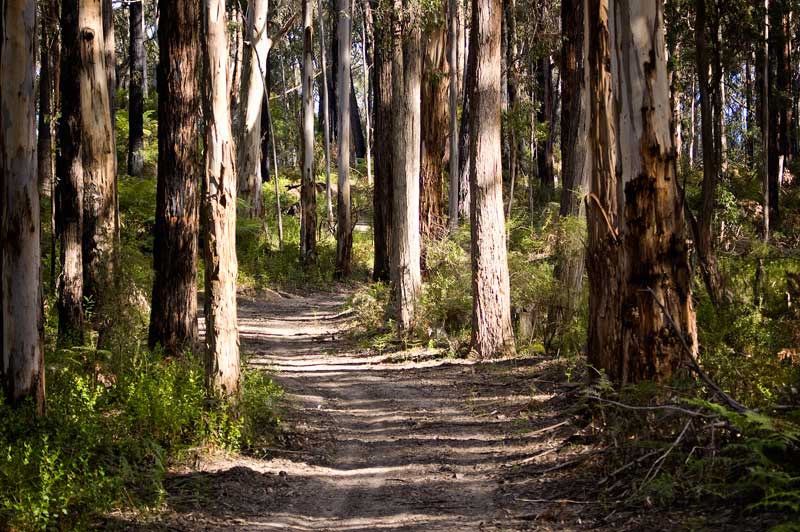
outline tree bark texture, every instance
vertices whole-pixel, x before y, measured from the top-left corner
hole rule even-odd
[[[39,414],[45,413],[45,380],[43,350],[43,321],[42,310],[38,181],[37,168],[35,86],[36,58],[36,2],[32,0],[4,0],[0,5],[0,17],[4,21],[0,37],[3,42],[0,52],[0,64],[3,74],[0,94],[0,202],[3,206],[0,221],[0,241],[2,245],[1,290],[2,357],[0,361],[0,377],[8,404],[18,404],[28,398],[32,399]]]
[[[265,91],[263,76],[266,70],[266,63],[272,42],[267,35],[268,0],[253,0],[248,6],[244,33],[245,43],[242,72],[242,94],[240,100],[240,135],[238,141],[238,184],[239,194],[248,206],[246,212],[250,217],[259,218],[263,215],[261,160],[262,108]]]
[[[134,0],[130,3],[129,24],[130,29],[129,52],[130,75],[129,90],[129,138],[127,167],[129,176],[142,177],[144,161],[143,155],[144,143],[143,123],[144,103],[144,91],[146,60],[144,44],[144,33],[143,0]]]
[[[338,280],[348,278],[351,273],[351,266],[353,230],[351,215],[350,180],[350,126],[351,84],[346,81],[341,81],[350,79],[351,50],[351,7],[350,0],[337,0],[338,25],[337,23],[338,72],[337,77],[340,82],[336,86],[338,101],[337,109],[338,115],[338,179],[337,202],[337,247],[334,277]]]
[[[161,345],[167,353],[176,354],[195,347],[197,340],[197,309],[196,290],[198,235],[198,184],[201,175],[197,117],[199,106],[198,71],[199,29],[200,4],[195,0],[159,0],[160,15],[158,31],[160,56],[158,81],[159,153],[154,252],[155,275],[149,335],[149,346]]]
[[[449,131],[449,196],[448,200],[449,222],[449,231],[454,231],[458,228],[459,222],[458,202],[459,194],[459,181],[458,176],[459,164],[458,105],[459,89],[458,85],[459,69],[459,57],[458,53],[461,40],[459,36],[460,21],[458,0],[448,0],[447,12],[448,10],[448,41],[447,45],[449,69],[449,107],[448,111]]]
[[[107,53],[105,49],[107,41],[104,34],[102,0],[81,0],[79,5],[80,71],[81,132],[83,137],[81,151],[83,162],[83,255],[84,297],[94,302],[96,319],[105,320],[108,300],[112,295],[112,282],[114,274],[114,257],[118,208],[116,184],[116,151],[114,142],[115,128],[112,118],[109,88],[109,74],[106,65]]]
[[[329,89],[325,33],[324,28],[324,13],[322,0],[318,0],[318,20],[320,31],[319,43],[322,72],[322,85],[319,90],[320,96],[320,121],[323,128],[323,134],[325,155],[326,173],[326,212],[328,223],[332,224],[334,218],[333,213],[332,191],[330,169],[331,156],[330,143],[331,130],[330,123],[331,111],[329,101]]]
[[[472,131],[472,122],[471,118],[472,106],[471,100],[475,91],[475,79],[469,74],[476,71],[477,51],[477,44],[470,34],[469,44],[467,52],[467,71],[464,77],[464,86],[461,123],[459,133],[459,144],[460,148],[459,157],[459,195],[458,208],[459,216],[463,219],[470,219],[471,193],[470,181],[472,160],[471,155]]]
[[[470,158],[471,238],[473,313],[472,311],[472,350],[482,359],[514,353],[515,349],[510,306],[510,284],[507,257],[504,209],[502,192],[501,127],[501,32],[503,9],[501,0],[472,0],[471,45],[476,55],[467,76],[473,79],[470,98],[470,128],[472,132],[469,147]]]
[[[562,172],[562,186],[560,202],[560,216],[584,218],[585,214],[583,199],[586,193],[590,168],[589,150],[587,144],[589,122],[588,109],[588,94],[589,72],[585,62],[589,51],[586,36],[587,30],[584,25],[584,0],[563,0],[561,5],[562,35],[561,75],[562,83],[561,128]],[[581,296],[585,258],[584,248],[561,248],[555,270],[555,275],[560,284],[562,291],[555,309],[554,324],[573,313],[577,306]]]
[[[228,45],[225,0],[204,0],[204,46],[206,82],[205,115],[205,168],[203,189],[205,281],[206,356],[205,360],[207,385],[211,392],[226,398],[238,394],[240,371],[236,287],[238,269],[236,251],[236,201],[237,179],[227,79]]]
[[[313,0],[303,0],[303,63],[302,86],[303,126],[303,172],[301,186],[301,224],[300,247],[301,262],[307,267],[314,265],[317,257],[316,240],[317,213],[316,200],[316,184],[314,176],[314,131],[313,80],[314,76],[313,53]]]
[[[421,131],[421,115],[422,39],[419,24],[414,22],[419,20],[418,3],[413,1],[394,0],[394,22],[396,26],[393,32],[392,56],[393,109],[392,138],[394,174],[391,273],[395,319],[400,333],[412,330],[415,321],[421,289],[420,197]]]
[[[589,24],[592,171],[587,210],[589,241],[587,265],[590,280],[589,363],[615,381],[625,384],[647,380],[664,381],[670,378],[685,355],[680,334],[695,353],[697,348],[695,320],[691,297],[691,281],[683,223],[683,209],[674,184],[675,168],[670,128],[669,82],[666,65],[663,17],[663,4],[659,2],[626,2],[615,0],[589,0],[586,14]],[[673,330],[665,312],[674,320],[677,330]]]
[[[393,182],[392,140],[393,138],[392,125],[393,120],[392,107],[392,26],[390,20],[391,14],[386,4],[379,4],[378,0],[370,0],[373,4],[373,9],[378,15],[375,22],[373,94],[375,138],[375,176],[373,206],[374,258],[373,280],[389,282],[390,278],[390,266],[392,231]]]
[[[80,82],[81,63],[79,49],[78,0],[62,0],[61,21],[62,48],[60,86],[60,117],[58,125],[58,148],[56,152],[56,181],[55,200],[58,205],[56,212],[56,229],[59,236],[61,273],[58,282],[58,345],[65,347],[83,344],[83,263],[82,246],[83,224],[83,175]]]
[[[420,189],[420,232],[424,242],[443,237],[445,230],[444,169],[447,153],[449,69],[447,57],[446,25],[442,24],[426,26],[423,38],[422,49],[421,128],[422,134]],[[446,20],[446,4],[442,3],[442,21]],[[424,255],[422,261],[424,269]]]

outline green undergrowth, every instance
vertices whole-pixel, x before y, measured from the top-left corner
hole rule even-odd
[[[686,382],[676,382],[669,388],[645,383],[615,392],[608,386],[593,386],[586,400],[585,407],[591,421],[585,432],[597,438],[597,445],[606,451],[593,467],[604,496],[631,508],[654,507],[670,510],[700,508],[706,513],[722,507],[733,508],[742,516],[765,514],[772,526],[764,528],[776,531],[796,530],[800,519],[800,409],[769,414],[752,411],[740,413],[714,402],[700,398],[702,394]]]
[[[277,206],[273,180],[263,184],[262,195],[266,213],[260,220],[239,215],[237,222],[237,252],[239,264],[239,284],[242,288],[302,290],[330,290],[333,286],[332,281],[336,258],[335,222],[330,225],[327,220],[326,200],[324,191],[317,193],[317,264],[309,268],[302,268],[299,257],[300,235],[299,189],[288,190],[287,186],[297,185],[300,181],[299,173],[293,169],[288,169],[280,173],[279,185],[283,230],[283,240],[279,239],[277,220]],[[367,280],[372,267],[371,190],[361,179],[355,179],[352,187],[354,220],[369,224],[369,228],[361,224],[353,234],[353,249],[352,253],[353,283]],[[317,175],[317,182],[324,182],[324,175]],[[247,206],[240,200],[240,213]],[[334,194],[333,205],[335,215],[336,199]],[[337,181],[334,173],[331,180]],[[294,212],[289,212],[294,205]]]
[[[559,218],[557,205],[549,204],[532,221],[523,215],[513,217],[507,224],[512,309],[516,318],[517,348],[521,353],[558,354],[573,360],[581,355],[586,332],[585,319],[588,313],[588,301],[584,295],[567,304],[564,287],[556,275],[556,265],[562,258],[575,254],[576,249],[583,245],[584,224],[575,218]],[[391,294],[388,286],[381,284],[362,285],[353,295],[349,304],[355,313],[356,333],[366,344],[381,348],[393,341],[421,344],[442,348],[451,354],[466,354],[470,340],[472,294],[470,252],[470,233],[468,225],[464,224],[457,231],[439,239],[425,242],[425,263],[422,292],[417,322],[410,334],[401,339],[395,338],[390,309]],[[557,308],[561,310],[562,318],[554,321],[551,316]]]
[[[280,418],[278,403],[282,395],[281,389],[262,370],[244,370],[241,400],[234,408],[207,398],[202,361],[196,357],[166,358],[147,352],[129,353],[130,361],[125,370],[110,373],[111,353],[89,349],[74,349],[47,354],[47,413],[38,418],[29,404],[17,409],[0,405],[0,530],[79,529],[88,526],[92,518],[112,508],[125,507],[151,508],[159,506],[165,496],[163,481],[166,467],[201,449],[255,450],[268,445],[278,429]]]

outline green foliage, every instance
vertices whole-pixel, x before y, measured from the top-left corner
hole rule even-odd
[[[48,411],[44,417],[37,417],[31,404],[17,409],[0,405],[0,523],[13,530],[42,530],[53,527],[81,528],[91,516],[121,505],[154,506],[164,497],[162,482],[167,463],[191,447],[210,446],[234,450],[264,440],[276,431],[279,422],[277,403],[283,392],[263,371],[247,370],[243,377],[242,401],[234,408],[207,400],[202,363],[195,359],[165,359],[149,353],[131,353],[130,370],[116,374],[107,373],[103,353],[83,348],[48,354]]]

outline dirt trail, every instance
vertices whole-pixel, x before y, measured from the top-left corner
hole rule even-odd
[[[250,363],[271,369],[289,394],[287,426],[291,445],[263,459],[213,456],[171,475],[168,481],[168,511],[154,527],[177,530],[395,531],[472,531],[573,530],[604,527],[598,516],[607,514],[595,501],[573,502],[596,485],[578,476],[571,466],[591,456],[590,448],[563,442],[576,432],[565,412],[574,400],[572,387],[560,388],[546,376],[555,371],[545,359],[530,359],[478,365],[464,361],[440,359],[423,350],[376,356],[356,347],[346,338],[347,318],[341,314],[346,293],[333,293],[304,298],[275,296],[240,299],[240,319],[243,350],[254,353]]]

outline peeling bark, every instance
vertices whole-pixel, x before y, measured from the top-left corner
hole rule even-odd
[[[591,116],[590,143],[593,150],[589,205],[587,211],[589,242],[587,265],[590,281],[589,364],[623,385],[644,380],[667,381],[678,368],[685,354],[680,334],[696,353],[696,328],[691,296],[691,280],[684,231],[683,210],[674,185],[675,169],[670,123],[669,84],[666,66],[662,2],[631,3],[614,0],[590,0],[586,16],[592,23],[589,27]],[[678,328],[674,331],[658,304],[662,303]]]
[[[236,282],[238,269],[236,251],[236,201],[237,179],[227,80],[228,45],[225,0],[205,0],[203,10],[205,35],[203,41],[207,81],[205,103],[205,167],[203,190],[205,281],[206,356],[205,361],[207,386],[212,393],[225,397],[233,397],[238,393],[240,373],[236,291]]]
[[[0,200],[3,207],[0,219],[1,265],[0,313],[1,335],[0,381],[7,402],[16,405],[27,399],[32,399],[39,414],[43,414],[45,407],[45,378],[43,352],[43,324],[40,273],[40,246],[38,178],[37,173],[35,86],[36,56],[36,2],[32,0],[6,0],[0,4],[0,18],[4,21],[0,36],[3,42],[0,53],[3,76],[0,92]]]

